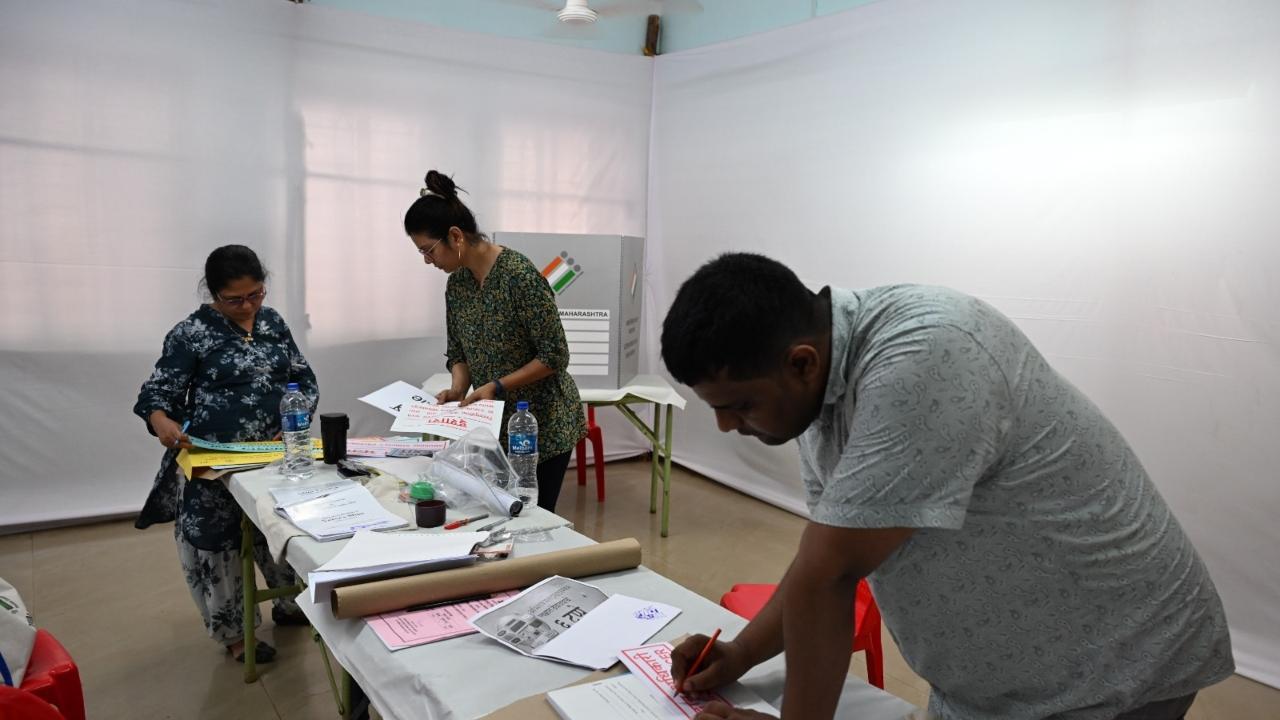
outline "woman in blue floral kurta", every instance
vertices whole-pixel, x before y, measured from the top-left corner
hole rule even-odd
[[[205,281],[213,301],[198,308],[168,333],[154,371],[142,387],[134,410],[166,448],[154,485],[135,526],[143,528],[159,522],[175,521],[175,537],[186,579],[211,636],[240,657],[243,643],[242,578],[239,556],[241,511],[222,480],[185,479],[175,460],[180,449],[191,446],[181,424],[189,422],[188,435],[221,442],[271,440],[280,434],[279,405],[286,383],[297,382],[314,409],[319,398],[315,374],[299,350],[284,320],[274,309],[264,306],[266,274],[256,256],[248,247],[233,245],[216,249],[206,261]],[[259,533],[253,552],[270,586],[283,586],[297,582],[288,566],[273,562]],[[272,613],[277,624],[301,624],[305,622],[294,603],[278,599]],[[260,642],[256,656],[259,661],[272,660],[275,650]]]

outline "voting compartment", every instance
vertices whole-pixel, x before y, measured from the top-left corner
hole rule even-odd
[[[521,233],[494,233],[494,242],[521,252],[533,262],[552,287],[570,348],[569,372],[580,388],[618,388],[630,382],[638,372],[643,280],[644,238],[629,236]]]

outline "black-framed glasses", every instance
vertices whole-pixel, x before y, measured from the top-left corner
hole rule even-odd
[[[419,247],[417,249],[420,254],[433,262],[434,262],[433,251],[443,240],[437,240],[430,248],[426,249]]]
[[[267,295],[267,290],[265,287],[260,290],[244,296],[235,296],[229,297],[218,295],[217,297],[219,301],[233,307],[239,307],[247,303],[258,303],[264,300]]]

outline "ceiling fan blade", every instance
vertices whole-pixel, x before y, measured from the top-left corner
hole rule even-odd
[[[573,25],[556,21],[555,25],[539,34],[543,37],[559,39],[583,40],[596,39],[600,33],[597,23]]]
[[[611,2],[604,0],[593,0],[591,7],[601,18],[616,17],[638,16],[659,13],[662,6],[653,0],[615,0]]]
[[[550,0],[493,0],[501,4],[529,9],[542,10],[552,12],[558,11],[563,7],[563,3],[557,3]]]
[[[610,17],[637,16],[700,13],[704,10],[702,4],[697,0],[617,0],[610,2],[603,0],[592,0],[591,6],[601,18]]]

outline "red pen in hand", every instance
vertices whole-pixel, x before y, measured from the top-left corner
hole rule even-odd
[[[489,517],[488,513],[483,514],[468,518],[465,518],[453,521],[443,526],[444,530],[452,530],[466,525],[472,522]]]
[[[704,647],[686,673],[685,678],[694,675],[709,652],[715,642],[721,633],[721,629],[717,629],[709,639]],[[682,693],[683,677],[676,685],[673,697]]]

